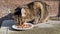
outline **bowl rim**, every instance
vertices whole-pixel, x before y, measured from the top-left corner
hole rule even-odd
[[[23,24],[28,24],[33,25],[31,27],[27,28],[17,28],[16,25],[12,25],[12,28],[18,30],[28,30],[33,28],[34,27],[33,24],[29,23],[25,23]]]

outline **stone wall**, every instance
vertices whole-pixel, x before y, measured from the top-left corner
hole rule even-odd
[[[31,2],[36,0],[0,0],[0,18],[3,17],[8,14],[8,13],[10,9],[14,10],[15,8],[24,4],[30,3]],[[51,9],[50,14],[56,16],[58,12],[59,1],[54,1],[42,0],[44,2],[48,4],[49,6],[50,4]],[[41,0],[39,0],[39,1],[40,1]]]

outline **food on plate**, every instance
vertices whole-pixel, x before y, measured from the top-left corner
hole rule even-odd
[[[29,28],[33,25],[29,24],[23,24],[15,27],[19,28]]]

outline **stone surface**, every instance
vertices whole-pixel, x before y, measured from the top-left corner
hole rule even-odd
[[[0,30],[0,34],[60,34],[60,21],[51,21],[51,20],[46,23],[42,23],[42,24],[38,25],[39,27],[32,28],[31,30],[20,30],[20,31],[18,30],[11,29],[9,27],[12,27],[10,26],[14,21],[13,20],[6,20],[3,23]],[[7,21],[10,25],[7,24]],[[4,26],[4,25],[7,25],[7,26]],[[49,25],[52,25],[52,26],[49,26]],[[49,27],[46,27],[46,26],[49,26]],[[4,26],[3,28],[2,26]],[[9,26],[9,27],[6,27]],[[45,26],[45,25],[47,25]],[[8,22],[9,21],[9,22]],[[44,26],[44,27],[43,26]]]

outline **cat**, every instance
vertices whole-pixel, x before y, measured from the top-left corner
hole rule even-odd
[[[22,6],[22,7],[19,7],[19,8],[22,8],[20,10],[21,13],[19,14],[21,17],[18,18],[21,18],[22,20],[21,20],[22,22],[27,23],[27,22],[30,22],[34,24],[43,23],[43,22],[47,22],[49,18],[49,11],[48,11],[48,7],[49,7],[47,4],[40,1],[35,1]],[[17,20],[18,17],[16,16],[17,18],[14,19],[17,21],[17,23],[19,24],[18,20]],[[15,10],[15,11],[17,11]],[[20,19],[19,20],[20,21]],[[17,9],[17,8],[16,8]],[[19,13],[19,12],[18,12]],[[22,18],[21,17],[22,17]]]

